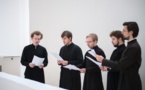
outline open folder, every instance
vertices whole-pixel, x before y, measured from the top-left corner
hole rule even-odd
[[[58,60],[63,60],[62,57],[60,57],[57,53],[51,52],[52,55]]]
[[[42,65],[45,58],[41,58],[35,55],[34,56],[32,62],[34,64],[37,66],[41,65],[41,63]]]
[[[102,63],[98,62],[95,60],[87,56],[85,57],[87,58],[94,63],[100,67],[101,65],[102,67]]]
[[[74,65],[72,65],[70,64],[62,67],[72,70],[78,70],[79,72],[80,69]]]

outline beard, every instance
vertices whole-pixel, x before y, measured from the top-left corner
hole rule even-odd
[[[118,47],[119,46],[119,42],[116,42],[118,43],[114,45],[114,47]]]
[[[129,40],[129,36],[127,37],[124,36],[124,40]]]

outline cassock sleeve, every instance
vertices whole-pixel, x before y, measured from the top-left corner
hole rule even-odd
[[[68,61],[68,64],[78,65],[79,64],[83,61],[83,57],[82,50],[78,47],[79,48],[75,48],[75,53],[74,51],[76,58],[75,60]]]
[[[92,72],[100,71],[100,69],[97,69],[100,67],[96,66],[94,67],[92,67],[86,68],[86,71],[87,73]]]
[[[46,67],[48,63],[48,55],[46,50],[45,48],[44,53],[45,60],[43,61],[44,67]]]
[[[82,63],[77,65],[78,68],[85,68],[86,66],[86,59],[84,59]]]
[[[111,67],[112,69],[123,70],[129,67],[136,62],[137,59],[138,61],[137,57],[136,57],[139,51],[136,47],[129,47],[127,51],[126,49],[126,53],[125,51],[124,55],[118,62],[116,61],[113,62],[113,61],[105,59],[102,61],[102,65],[105,66]],[[137,62],[136,64],[138,64]]]
[[[117,57],[115,61],[119,61],[121,58],[123,51],[121,51],[121,52],[117,54]],[[113,68],[108,68],[107,70],[110,72],[119,72],[120,70]]]
[[[100,70],[99,66],[95,65],[97,66],[86,68],[86,72],[91,72],[100,71]],[[103,51],[102,50],[99,54],[98,52],[98,55],[102,55],[105,59],[106,57]],[[99,68],[99,69],[98,70],[98,68]]]
[[[26,57],[27,52],[26,47],[24,47],[21,58],[21,64],[25,66],[29,66],[29,61],[26,59],[27,55]]]

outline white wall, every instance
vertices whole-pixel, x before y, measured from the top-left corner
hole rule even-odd
[[[19,12],[18,0],[13,0],[15,1],[9,0],[0,0],[0,7],[1,5],[0,12],[0,33],[1,31],[0,36],[1,45],[0,50],[0,55],[19,55],[20,51],[19,48],[20,50],[19,43],[19,38],[16,37],[19,37],[19,26],[18,28],[19,22],[19,15],[18,10]]]
[[[29,44],[29,0],[0,0],[0,34],[0,40],[1,44],[0,49],[0,56],[5,56],[5,57],[14,56],[20,56],[22,52],[22,50],[24,46]],[[2,71],[5,72],[16,75],[20,76],[22,72],[22,76],[23,74],[23,67],[21,67],[20,61],[20,57],[14,57],[12,61],[11,58],[2,58],[0,57],[0,65],[2,65]]]
[[[20,21],[19,25],[20,29],[20,34],[19,32],[20,36],[19,34],[20,38],[18,39],[20,40],[19,44],[20,42],[20,47],[21,55],[24,47],[24,46],[28,45],[30,42],[30,33],[29,35],[30,32],[29,27],[30,29],[29,24],[29,0],[19,0],[19,8],[20,6],[19,11],[19,18],[20,16],[19,21]],[[25,67],[21,65],[20,68],[20,74],[23,78],[24,74]],[[19,62],[20,64],[20,61]]]
[[[82,49],[84,54],[87,49],[88,51],[88,49],[85,43],[85,38],[87,34],[92,33],[96,33],[99,37],[99,41],[98,45],[104,50],[107,56],[107,58],[110,58],[111,53],[114,48],[111,43],[111,40],[109,36],[110,32],[113,30],[119,29],[122,30],[122,26],[123,22],[128,21],[135,21],[139,24],[140,30],[139,37],[138,35],[138,40],[141,46],[143,55],[145,52],[145,48],[143,42],[143,38],[145,38],[144,34],[145,24],[144,26],[145,20],[145,10],[144,12],[145,5],[145,1],[143,0],[119,0],[121,1],[115,0],[83,0],[30,0],[30,31],[39,30],[44,34],[44,39],[42,39],[41,44],[46,47],[48,51],[52,51],[60,53],[59,52],[59,50],[63,44],[60,37],[61,33],[65,30],[70,30],[73,34],[73,42],[79,45]],[[59,80],[59,74],[60,70],[56,63],[55,59],[50,55],[49,56],[49,63],[47,68],[45,68],[46,80],[47,83],[49,84],[58,86]],[[141,56],[143,57],[142,66],[140,70],[140,72],[143,84],[145,84],[145,73],[143,69],[144,67],[145,69],[145,56]],[[103,72],[103,79],[104,85],[106,88],[106,74],[107,73]],[[145,86],[143,86],[143,89],[145,89]]]
[[[28,44],[29,40],[29,5],[28,0],[0,0],[0,7],[1,5],[0,12],[0,38],[1,44],[0,51],[0,55],[9,56],[19,56],[21,55],[22,47],[24,47],[25,44]]]

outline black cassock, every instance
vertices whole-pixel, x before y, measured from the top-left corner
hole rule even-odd
[[[95,60],[96,61],[95,57],[94,57],[88,53],[88,50],[85,55],[85,58],[83,62],[79,65],[77,65],[77,67],[82,68],[86,68],[86,72],[84,78],[83,90],[104,90],[102,79],[102,76],[101,71],[99,67],[100,66],[98,66],[94,63],[86,58],[86,56],[88,56]],[[102,49],[97,46],[96,46],[92,48],[97,53],[95,54],[101,55],[105,58],[106,57]]]
[[[59,86],[66,89],[71,90],[81,90],[81,82],[80,73],[79,71],[71,70],[64,68],[62,67],[64,66],[61,66],[60,81]],[[76,65],[81,63],[83,61],[83,57],[81,48],[73,43],[71,43],[71,44],[67,46],[63,46],[60,51],[60,55],[63,59],[68,61],[68,64]]]
[[[124,52],[120,60],[115,62],[116,61],[112,61],[105,59],[103,60],[102,65],[110,67],[113,69],[120,70],[119,82],[118,83],[118,89],[116,90],[142,90],[142,86],[140,77],[139,73],[139,69],[141,65],[142,58],[141,57],[141,50],[140,46],[135,38],[134,40],[133,40],[129,42],[128,43],[127,47]]]
[[[48,62],[47,56],[47,52],[45,48],[39,45],[35,47],[33,44],[31,44],[25,47],[24,48],[22,53],[21,62],[22,65],[26,66],[25,73],[24,72],[25,78],[26,78],[37,81],[44,83],[45,83],[44,71],[43,68],[41,69],[37,66],[36,66],[33,68],[29,67],[29,63],[32,62],[33,56],[35,55],[42,58],[45,58],[44,63],[43,61],[44,67],[47,66]]]
[[[119,78],[120,71],[118,70],[112,69],[108,69],[107,82],[107,90],[117,90]],[[123,53],[126,48],[124,44],[123,44],[119,46],[113,51],[113,52],[111,56],[110,60],[115,61],[119,61]]]

